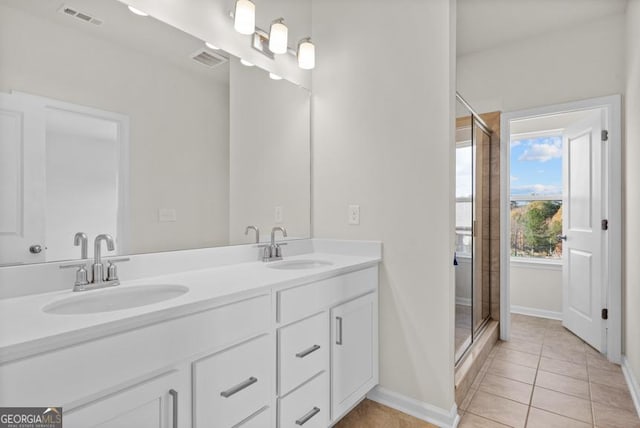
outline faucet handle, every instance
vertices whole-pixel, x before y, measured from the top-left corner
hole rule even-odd
[[[76,279],[74,285],[74,291],[80,291],[84,290],[89,283],[88,278],[88,273],[86,269],[86,263],[75,263],[73,264],[68,264],[59,266],[60,269],[75,268],[79,268],[76,272]]]
[[[107,275],[107,281],[118,281],[117,268],[116,264],[114,263],[128,261],[131,259],[127,258],[121,258],[117,259],[112,259],[108,260]]]

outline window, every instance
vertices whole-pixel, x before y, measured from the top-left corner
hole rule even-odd
[[[562,137],[558,135],[530,135],[525,138],[512,136],[510,165],[511,201],[510,217],[511,221],[511,257],[559,260],[562,256],[562,246],[558,238],[562,233]]]
[[[472,244],[473,200],[472,196],[473,190],[473,147],[470,145],[461,145],[456,148],[456,255],[464,256],[472,256]]]

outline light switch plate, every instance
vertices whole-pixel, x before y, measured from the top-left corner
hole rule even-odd
[[[159,208],[158,211],[158,221],[161,222],[176,222],[177,218],[176,209],[172,208]]]
[[[360,223],[360,206],[358,205],[349,205],[348,208],[348,224],[353,225],[359,225]]]
[[[281,224],[283,221],[283,208],[280,206],[276,206],[274,210],[274,220],[276,224]]]

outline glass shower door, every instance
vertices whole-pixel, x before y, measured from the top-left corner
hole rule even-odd
[[[490,178],[490,162],[491,134],[478,117],[466,105],[458,99],[456,125],[456,143],[455,150],[456,156],[455,231],[456,237],[455,274],[455,361],[458,362],[483,328],[490,317],[491,302],[490,297]]]
[[[455,358],[457,362],[472,342],[474,318],[473,309],[474,255],[473,221],[474,217],[474,155],[473,120],[465,106],[458,101],[456,127],[456,146],[455,150],[456,164],[455,223],[456,252],[454,261],[455,269]]]

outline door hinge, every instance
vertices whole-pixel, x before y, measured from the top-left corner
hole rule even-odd
[[[608,318],[608,310],[607,308],[603,308],[602,311],[601,315],[603,320],[607,320]]]
[[[608,231],[608,221],[607,219],[603,219],[602,221],[601,219],[601,229],[606,231],[607,229]]]
[[[602,130],[601,133],[601,139],[604,143],[604,141],[608,141],[609,137],[609,135],[608,130]]]

